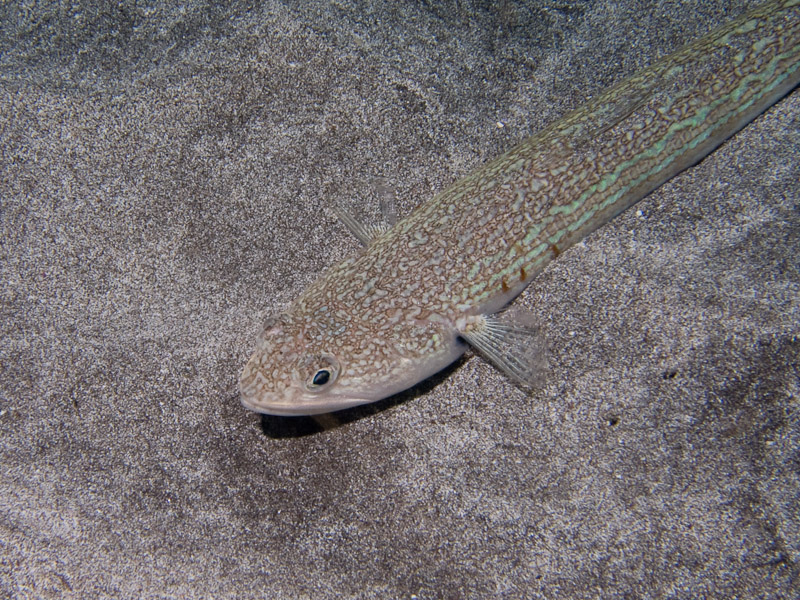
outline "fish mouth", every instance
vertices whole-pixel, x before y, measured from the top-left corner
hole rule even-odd
[[[262,394],[256,398],[241,390],[240,397],[241,404],[247,409],[257,413],[278,416],[306,416],[333,412],[372,402],[372,399],[360,398],[339,398],[332,400],[328,398],[311,399],[306,396],[298,400],[291,394],[281,396],[267,397]]]
[[[265,377],[256,369],[250,369],[246,368],[240,380],[240,401],[243,407],[256,413],[278,416],[306,416],[333,412],[376,401],[371,397],[334,396],[330,394],[318,395],[307,393],[293,387],[288,387],[281,391],[264,391]]]

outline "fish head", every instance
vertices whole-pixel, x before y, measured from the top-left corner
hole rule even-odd
[[[465,344],[447,327],[440,322],[398,321],[378,331],[368,323],[349,321],[345,324],[299,316],[290,311],[268,321],[257,341],[255,350],[244,368],[239,381],[241,403],[245,407],[259,413],[288,416],[309,415],[332,412],[380,400],[410,387],[448,365],[464,352]]]

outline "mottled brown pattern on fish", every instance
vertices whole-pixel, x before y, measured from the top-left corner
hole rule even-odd
[[[354,316],[376,336],[392,335],[397,328],[386,317],[394,311],[418,307],[423,318],[431,312],[452,316],[478,309],[496,296],[520,289],[552,259],[686,165],[681,155],[636,186],[633,182],[691,140],[703,140],[723,116],[743,103],[734,93],[740,89],[745,97],[757,97],[771,80],[761,67],[765,61],[776,62],[774,73],[781,73],[780,63],[796,66],[800,52],[800,10],[796,6],[779,19],[773,16],[783,2],[766,5],[743,19],[755,27],[741,36],[727,31],[695,42],[612,89],[448,188],[378,239],[363,255],[334,269],[308,289],[297,302],[298,312],[313,316],[313,306],[333,306],[333,328],[346,324]],[[603,180],[623,162],[644,154],[683,119],[688,125],[665,146],[664,150],[634,164],[603,186]],[[755,87],[743,86],[744,79],[761,71],[764,82]],[[693,119],[698,107],[712,105],[717,104],[702,121]],[[743,52],[740,64],[730,62],[730,54]],[[377,356],[382,350],[377,344],[367,350]],[[616,193],[622,193],[615,202],[607,201]],[[751,58],[756,46],[761,58]],[[586,193],[593,185],[599,187],[594,193]]]
[[[274,339],[263,339],[242,377],[243,398],[262,398],[265,405],[288,385],[280,370],[303,370],[295,365],[274,365],[285,356],[304,353],[343,362],[336,391],[343,399],[349,393],[375,396],[378,390],[396,391],[416,380],[405,372],[415,369],[422,373],[440,368],[459,353],[457,338],[470,324],[470,316],[495,312],[512,299],[555,257],[684,168],[694,164],[792,88],[800,81],[800,8],[797,0],[773,0],[641,71],[451,186],[374,240],[363,254],[333,267],[305,291],[282,318]],[[281,335],[292,337],[296,352],[274,353]],[[248,406],[261,410],[255,400]]]

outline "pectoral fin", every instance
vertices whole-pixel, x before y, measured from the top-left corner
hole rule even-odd
[[[368,246],[376,239],[390,229],[397,222],[395,199],[394,193],[382,177],[374,177],[373,182],[379,197],[380,222],[374,223],[366,223],[354,217],[347,209],[339,205],[334,205],[333,209],[338,218],[348,229],[364,246]]]
[[[334,205],[333,209],[338,218],[347,228],[364,246],[368,246],[378,237],[390,229],[390,225],[382,223],[378,224],[369,224],[363,223],[357,219],[345,209],[339,205]]]
[[[532,314],[522,309],[513,307],[492,315],[483,315],[468,319],[467,324],[460,333],[478,352],[516,382],[524,387],[540,387],[544,383],[547,366],[546,345],[542,331]]]

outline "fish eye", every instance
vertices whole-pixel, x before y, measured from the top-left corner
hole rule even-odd
[[[326,384],[329,380],[331,375],[329,370],[325,369],[321,369],[316,373],[312,379],[312,384],[316,386],[321,386]]]
[[[339,371],[339,364],[333,356],[327,354],[308,356],[303,362],[303,380],[308,391],[315,392],[321,391],[335,382]]]

